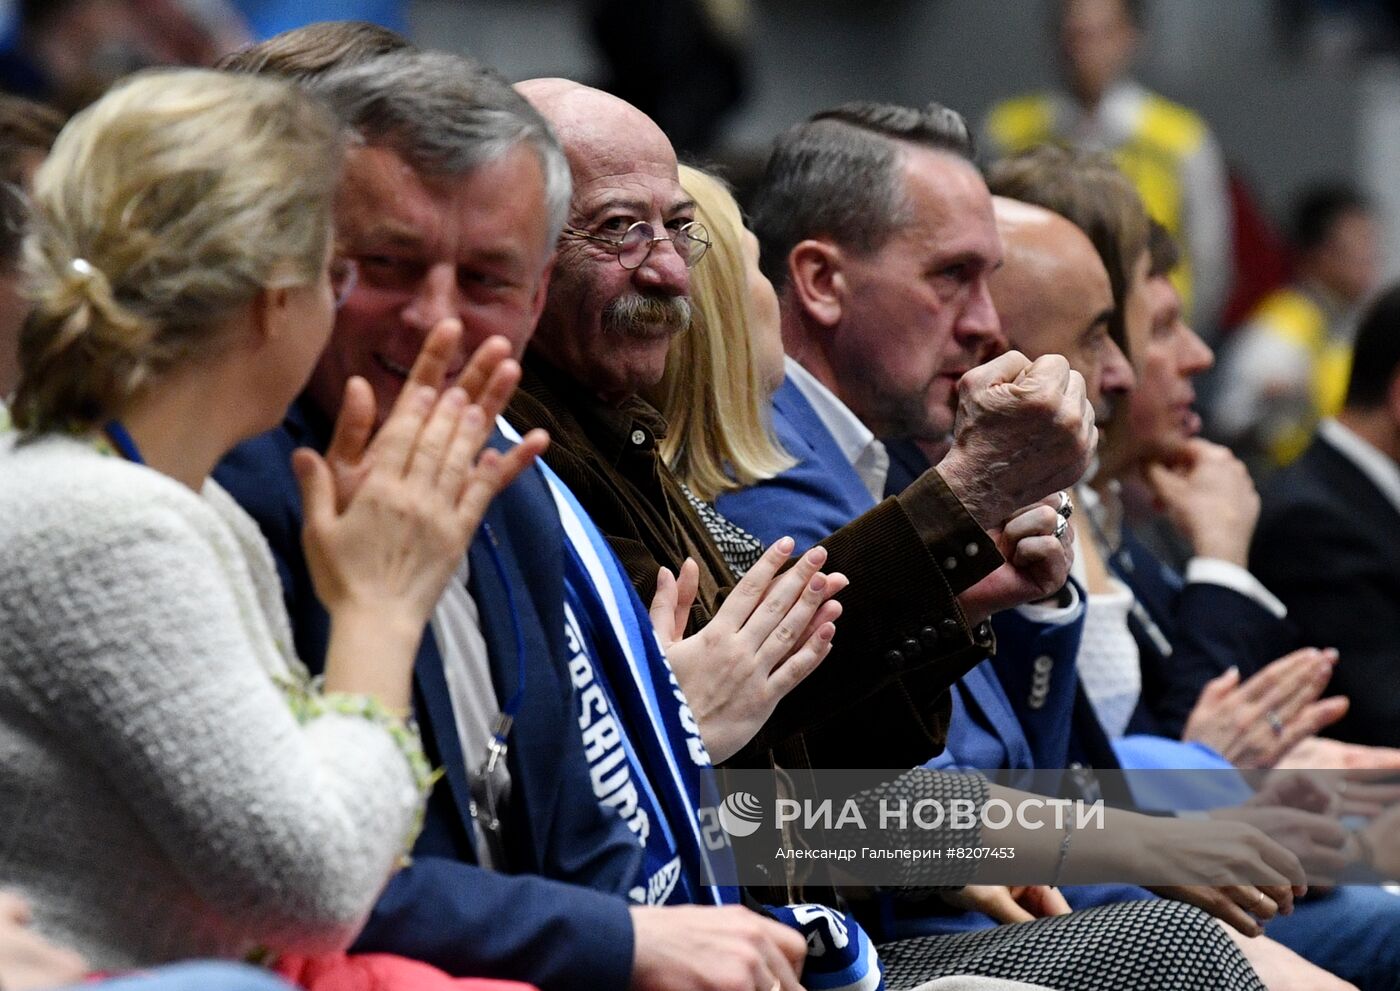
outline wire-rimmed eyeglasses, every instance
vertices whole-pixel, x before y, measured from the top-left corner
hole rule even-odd
[[[561,234],[593,241],[606,246],[616,253],[620,265],[627,271],[636,270],[644,264],[656,243],[669,240],[688,268],[694,267],[704,255],[711,244],[707,228],[697,222],[688,222],[673,232],[667,231],[659,237],[650,223],[639,221],[629,226],[621,238],[615,239],[576,228],[566,227]]]

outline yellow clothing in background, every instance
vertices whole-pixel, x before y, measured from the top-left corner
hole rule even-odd
[[[1050,92],[1016,97],[995,105],[986,122],[984,140],[992,157],[1014,154],[1051,142],[1108,151],[1137,188],[1149,213],[1169,230],[1183,247],[1183,261],[1173,276],[1188,312],[1196,319],[1210,324],[1223,306],[1231,280],[1231,218],[1225,168],[1218,147],[1203,120],[1192,111],[1128,81],[1110,89],[1092,115],[1064,94]]]

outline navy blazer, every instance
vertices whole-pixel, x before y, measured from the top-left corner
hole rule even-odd
[[[1300,646],[1298,630],[1287,618],[1281,620],[1251,597],[1224,586],[1203,582],[1185,583],[1181,575],[1163,562],[1125,527],[1121,547],[1107,560],[1112,572],[1130,588],[1143,610],[1132,614],[1128,623],[1139,648],[1142,677],[1142,696],[1126,732],[1180,739],[1187,719],[1207,682],[1235,665],[1244,679],[1275,659]]]
[[[1400,602],[1400,513],[1371,480],[1320,435],[1295,463],[1277,474],[1263,492],[1262,511],[1251,550],[1251,568],[1290,609],[1290,614],[1311,646],[1338,648],[1340,655],[1328,690],[1346,694],[1352,702],[1348,713],[1326,733],[1341,740],[1371,745],[1400,746]]]
[[[510,737],[511,802],[507,814],[507,856],[514,875],[476,867],[467,776],[439,651],[428,626],[415,665],[415,709],[429,757],[446,772],[431,796],[423,832],[415,846],[412,864],[390,880],[355,948],[364,952],[390,952],[427,962],[455,975],[510,978],[548,989],[591,987],[624,989],[630,981],[633,935],[625,894],[635,880],[641,850],[621,819],[602,807],[594,795],[578,732],[564,645],[562,533],[554,504],[539,470],[528,471],[494,501],[485,518],[497,542],[504,583],[482,535],[469,549],[470,590],[479,608],[498,700],[503,703],[517,688],[518,662],[510,611],[517,610],[526,639],[524,700]],[[290,466],[291,452],[301,445],[324,451],[331,427],[305,398],[294,404],[282,426],[235,448],[214,475],[258,522],[274,553],[299,655],[314,673],[323,668],[330,620],[315,594],[301,545],[302,514],[299,490]],[[498,433],[491,443],[501,449],[508,444]]]

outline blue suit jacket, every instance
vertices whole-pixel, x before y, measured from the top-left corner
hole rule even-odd
[[[517,688],[518,662],[510,613],[517,610],[526,637],[524,702],[512,729],[508,759],[513,791],[507,817],[507,856],[514,875],[476,867],[467,777],[439,651],[430,628],[426,628],[415,666],[415,708],[430,758],[446,772],[430,798],[424,830],[415,847],[412,865],[395,875],[377,905],[355,949],[394,953],[428,962],[453,974],[521,979],[545,989],[582,987],[625,988],[630,978],[633,936],[625,893],[634,882],[641,851],[623,822],[595,799],[577,728],[563,640],[562,534],[553,502],[539,471],[528,471],[494,501],[485,519],[496,537],[505,574],[503,583],[482,536],[469,549],[470,589],[480,611],[498,701],[503,703]],[[302,512],[298,487],[290,467],[291,452],[300,445],[325,450],[330,426],[304,399],[295,404],[281,427],[238,446],[214,475],[257,521],[274,552],[300,658],[316,673],[323,667],[330,620],[316,597],[301,546]]]
[[[945,751],[927,766],[983,769],[1042,770],[1083,766],[1100,769],[1118,769],[1119,762],[1077,677],[1075,662],[1083,627],[1082,614],[1057,626],[1035,622],[1012,610],[993,617],[999,645],[998,654],[967,673],[954,689],[954,714]]]
[[[781,446],[795,458],[798,463],[774,478],[746,488],[723,494],[716,501],[716,508],[724,516],[761,539],[765,546],[786,535],[796,540],[795,554],[801,554],[874,507],[876,502],[809,403],[790,379],[786,378],[771,400],[772,427]]]
[[[1300,646],[1298,630],[1289,619],[1281,620],[1251,598],[1232,589],[1209,583],[1186,583],[1180,575],[1125,529],[1121,548],[1108,559],[1110,568],[1132,591],[1157,630],[1136,615],[1130,616],[1130,628],[1139,647],[1142,675],[1142,698],[1128,726],[1128,732],[1180,739],[1186,721],[1206,682],[1236,665],[1244,678],[1278,657]]]
[[[1073,722],[1093,710],[1076,706],[1078,683],[1074,668],[1083,618],[1056,627],[1033,622],[1016,613],[1004,613],[993,619],[1000,646],[995,659],[984,661],[966,674],[952,689],[953,712],[944,753],[932,757],[931,766],[1026,769],[1064,767],[1073,757],[1100,766],[1114,766],[1106,741],[1087,755],[1074,748]],[[785,534],[793,535],[801,552],[870,509],[876,502],[809,403],[789,378],[776,393],[770,406],[776,438],[799,462],[775,478],[719,498],[718,511],[768,543]],[[911,447],[913,459],[892,456],[892,465],[904,470],[891,473],[886,495],[895,494],[929,466],[920,451]],[[1044,682],[1043,697],[1036,687]]]
[[[958,688],[965,698],[955,700],[955,713],[964,714],[961,728],[949,733],[949,752],[939,758],[962,766],[1054,769],[1078,765],[1113,770],[1120,766],[1094,709],[1077,678],[1076,661],[1084,620],[1052,626],[1031,621],[1016,611],[1007,611],[992,618],[999,645],[997,656],[982,665],[995,678],[966,678]],[[902,490],[931,465],[922,451],[908,439],[891,439],[884,442],[891,460],[886,495]],[[1082,602],[1086,593],[1075,585]]]

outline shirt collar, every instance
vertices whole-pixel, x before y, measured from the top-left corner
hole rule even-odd
[[[831,435],[843,455],[856,471],[876,502],[882,501],[889,464],[889,458],[884,446],[867,426],[833,393],[791,356],[786,356],[785,366],[788,377],[811,406],[824,426]]]
[[[1335,419],[1322,420],[1318,428],[1319,436],[1355,465],[1400,513],[1400,466],[1391,458]]]
[[[524,363],[525,375],[520,386],[546,407],[550,414],[562,423],[573,420],[608,462],[615,465],[626,450],[653,449],[666,435],[667,425],[662,413],[634,394],[615,406],[603,402],[566,374],[531,352],[527,352]]]
[[[1090,484],[1092,474],[1074,490],[1076,500],[1100,545],[1101,554],[1106,560],[1121,549],[1123,541],[1123,507],[1121,482],[1116,479],[1108,480],[1102,494]]]

